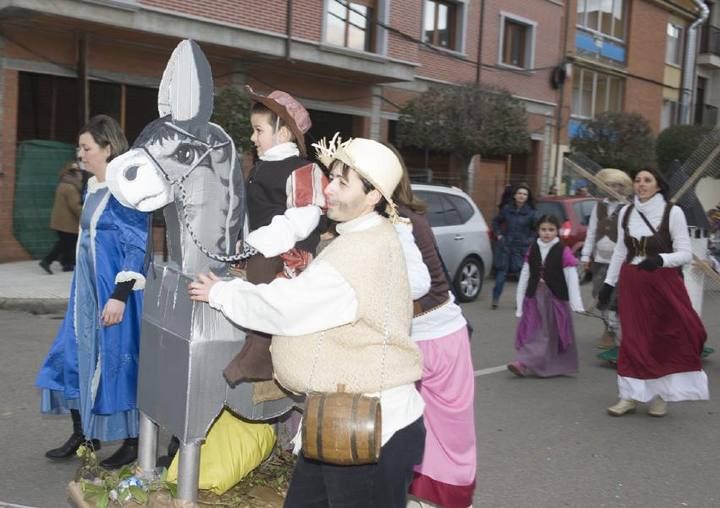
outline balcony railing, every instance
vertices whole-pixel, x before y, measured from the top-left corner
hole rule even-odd
[[[712,25],[704,25],[702,28],[702,32],[700,48],[700,53],[709,53],[720,57],[720,28]]]

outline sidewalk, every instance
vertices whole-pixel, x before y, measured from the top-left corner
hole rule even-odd
[[[53,275],[49,275],[39,267],[37,260],[16,262],[0,263],[0,309],[11,310],[21,310],[37,314],[63,313],[66,309],[73,272],[63,272],[59,263],[54,263],[52,267]]]

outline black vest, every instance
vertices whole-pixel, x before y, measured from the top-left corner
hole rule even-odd
[[[287,208],[286,182],[294,170],[313,163],[297,156],[292,156],[278,161],[268,161],[258,160],[252,169],[248,178],[246,187],[247,191],[248,225],[251,232],[270,223],[275,215],[283,215]],[[320,225],[306,239],[296,243],[295,247],[310,252],[314,254],[319,241],[320,233]]]
[[[608,237],[613,243],[617,243],[617,232],[618,218],[622,205],[618,205],[615,209],[612,214],[608,215],[608,208],[605,202],[601,201],[597,203],[597,219],[596,240],[600,240],[604,237]]]
[[[554,296],[559,299],[565,301],[569,300],[568,290],[563,271],[563,256],[564,246],[561,242],[557,242],[549,251],[543,264],[539,246],[536,241],[531,247],[528,259],[530,274],[526,295],[529,298],[534,296],[538,285],[542,278]]]

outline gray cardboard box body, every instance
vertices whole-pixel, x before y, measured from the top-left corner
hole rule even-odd
[[[245,336],[245,332],[206,304],[190,301],[186,288],[191,279],[170,266],[153,266],[147,276],[156,279],[146,287],[140,351],[140,370],[138,392],[138,407],[149,418],[186,442],[203,439],[213,419],[225,405],[241,416],[253,420],[268,419],[286,412],[289,404],[288,399],[253,404],[252,383],[241,383],[232,389],[222,375],[222,369],[241,350]]]

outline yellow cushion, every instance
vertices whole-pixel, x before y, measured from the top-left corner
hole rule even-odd
[[[274,430],[270,425],[263,423],[249,423],[238,418],[225,408],[211,427],[200,451],[200,465],[199,488],[221,495],[235,485],[270,455],[276,439]],[[179,453],[173,460],[168,471],[167,480],[171,482],[177,482]]]

